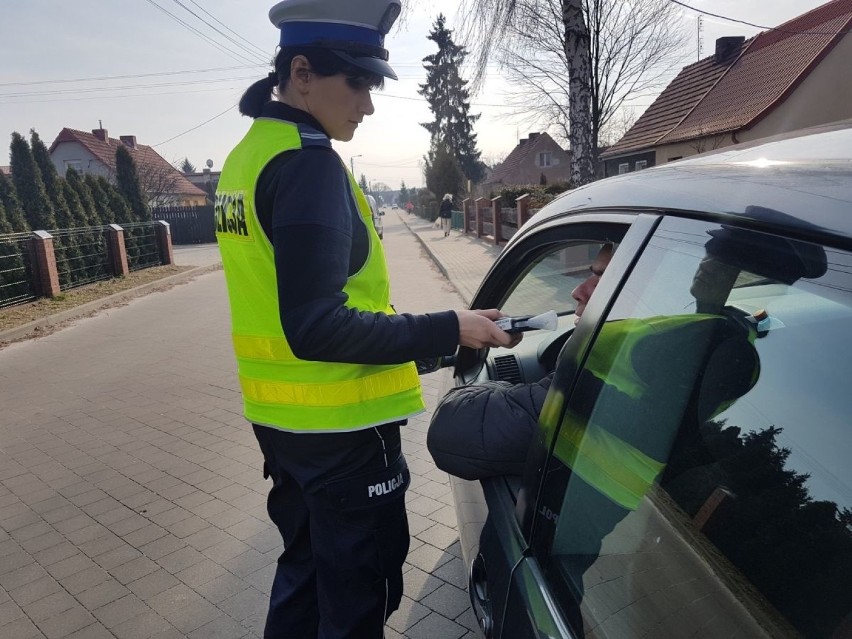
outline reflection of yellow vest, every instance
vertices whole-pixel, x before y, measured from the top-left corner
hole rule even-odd
[[[231,308],[233,341],[238,367],[246,418],[252,422],[292,431],[344,431],[360,429],[405,418],[424,410],[419,380],[413,363],[394,365],[368,365],[299,360],[293,353],[281,329],[273,248],[259,223],[255,207],[255,191],[260,174],[270,161],[281,153],[311,145],[329,146],[328,139],[314,131],[278,120],[259,118],[227,158],[222,171],[216,196],[216,230],[228,287]],[[369,237],[369,257],[359,272],[349,277],[343,291],[348,296],[347,307],[373,312],[393,313],[389,300],[389,280],[382,246],[371,222],[371,211],[361,190],[347,170],[350,184]],[[310,277],[309,273],[295,273],[287,277]],[[324,188],[328,185],[305,185],[305,188]]]
[[[590,417],[577,415],[569,408],[564,413],[561,424],[557,423],[563,412],[565,397],[557,388],[552,388],[540,415],[541,425],[552,432],[559,425],[554,453],[557,458],[585,481],[614,502],[631,510],[637,508],[642,498],[665,466],[665,462],[655,459],[608,431],[595,421],[594,414]],[[647,391],[647,384],[637,373],[632,364],[633,351],[641,341],[653,335],[664,336],[667,331],[704,322],[722,319],[716,315],[693,314],[642,319],[629,319],[612,321],[605,324],[593,347],[585,369],[600,380],[638,403]],[[622,419],[629,421],[633,416],[625,414]],[[751,333],[748,339],[753,340],[755,334]],[[583,392],[579,387],[575,391]]]

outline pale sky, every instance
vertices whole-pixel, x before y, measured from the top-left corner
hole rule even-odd
[[[14,130],[28,137],[32,127],[49,146],[63,127],[88,131],[102,124],[112,137],[135,134],[139,143],[153,146],[166,159],[175,163],[187,156],[199,171],[210,158],[216,171],[250,124],[248,119],[240,116],[235,106],[246,86],[268,73],[279,35],[266,16],[273,3],[243,0],[0,0],[0,130],[5,151],[0,151],[0,164],[8,164],[9,136]],[[401,79],[386,82],[384,90],[373,95],[376,113],[364,121],[353,141],[333,145],[348,165],[352,160],[357,178],[363,172],[371,182],[383,182],[396,190],[403,179],[408,186],[423,184],[421,160],[428,147],[428,134],[419,123],[432,120],[426,101],[417,94],[417,85],[426,79],[421,59],[437,50],[426,36],[439,11],[447,15],[449,28],[458,27],[457,0],[418,0],[408,12],[405,23],[386,38],[391,63]],[[474,127],[485,160],[504,158],[531,127],[506,117],[505,92],[509,89],[494,64],[482,91],[472,99],[472,113],[483,114]],[[824,3],[819,0],[683,0],[690,6],[759,25],[775,26]],[[712,54],[716,38],[731,35],[752,36],[761,29],[704,16],[703,57]],[[690,63],[696,59],[696,13],[683,9],[683,28],[689,33]],[[654,98],[647,94],[635,100],[637,116]]]

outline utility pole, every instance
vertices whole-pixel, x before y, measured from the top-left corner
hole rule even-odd
[[[356,155],[350,156],[350,170],[354,178],[355,175],[354,168],[354,158],[360,157],[364,154],[358,154]]]

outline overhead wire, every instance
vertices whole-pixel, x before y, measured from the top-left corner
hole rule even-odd
[[[151,145],[153,147],[157,147],[172,141],[215,120],[229,112],[237,106],[237,102],[223,111],[199,124],[192,127],[164,141]]]
[[[268,57],[269,53],[268,52],[253,44],[251,40],[239,34],[217,18],[200,4],[194,0],[190,0],[190,2],[215,21],[230,32],[235,36],[244,41],[250,46],[258,52],[261,56]]]
[[[0,83],[0,87],[19,86],[31,86],[45,84],[54,84],[78,82],[108,81],[119,79],[131,79],[162,76],[203,73],[224,71],[228,71],[262,67],[267,65],[257,64],[213,68],[172,71],[155,72],[136,74],[126,74],[110,76],[98,76],[85,78],[63,79],[54,79],[33,81]]]
[[[731,22],[742,24],[763,30],[796,35],[844,35],[850,31],[839,31],[823,32],[807,30],[808,31],[787,30],[775,27],[770,27],[753,23],[700,9],[689,5],[679,0],[668,0],[669,2],[701,14],[710,16]]]
[[[260,54],[250,49],[241,42],[237,41],[232,37],[219,29],[193,11],[180,0],[173,0],[177,5],[181,7],[204,24],[230,42],[258,60],[258,61],[266,59],[265,54]]]
[[[38,97],[43,96],[91,93],[109,91],[117,91],[140,90],[173,86],[183,86],[223,82],[238,81],[250,81],[255,78],[242,76],[238,77],[219,78],[176,82],[169,82],[141,85],[130,85],[103,87],[71,88],[17,93],[0,93],[0,98]]]
[[[233,58],[245,62],[250,63],[254,61],[238,53],[233,51],[197,29],[163,7],[153,0],[144,0],[170,17],[184,27],[200,37],[221,51]]]

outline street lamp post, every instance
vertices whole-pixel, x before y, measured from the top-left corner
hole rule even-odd
[[[351,156],[350,157],[350,170],[354,178],[355,175],[354,168],[354,158],[362,157],[363,154],[359,154]]]

